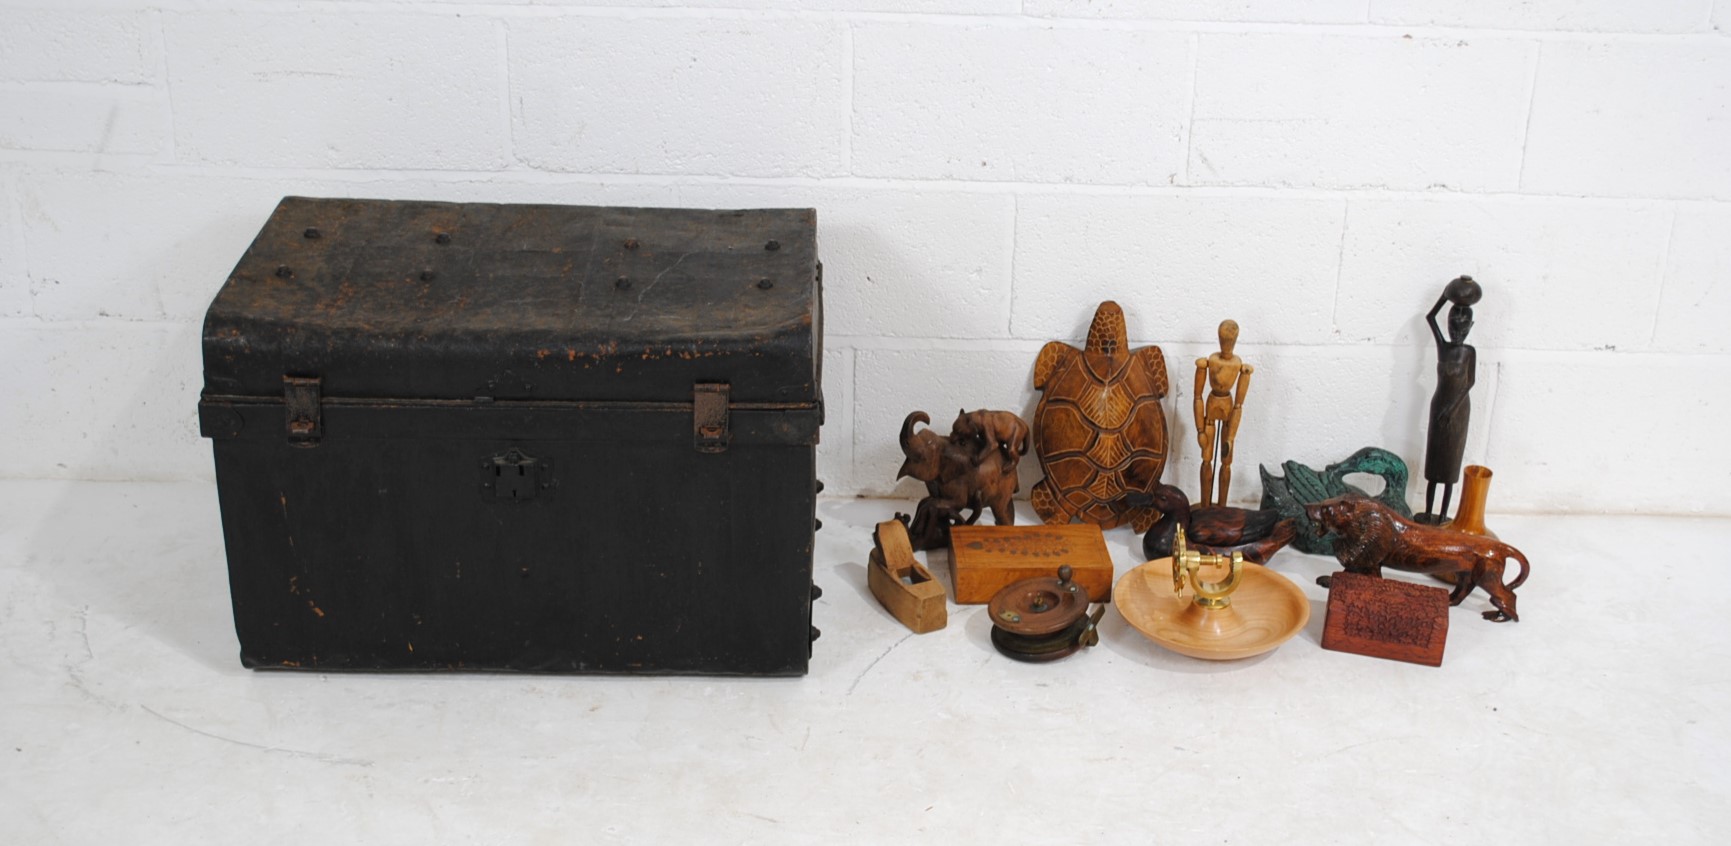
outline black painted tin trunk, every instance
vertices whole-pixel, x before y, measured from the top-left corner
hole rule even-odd
[[[236,626],[244,665],[261,668],[801,675],[810,655],[816,447],[821,416],[821,276],[812,210],[704,211],[287,198],[279,205],[208,310],[204,331],[205,388],[199,407],[202,433],[213,442]]]

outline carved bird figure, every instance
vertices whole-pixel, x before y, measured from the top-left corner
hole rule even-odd
[[[1246,560],[1264,565],[1277,551],[1293,540],[1297,532],[1296,522],[1272,510],[1253,510],[1227,506],[1212,506],[1193,510],[1187,495],[1177,486],[1160,484],[1151,496],[1152,506],[1163,515],[1143,538],[1144,555],[1151,560],[1171,556],[1177,529],[1182,525],[1191,546],[1207,553],[1229,555],[1233,552],[1241,552]]]
[[[1412,517],[1412,512],[1406,501],[1409,472],[1405,463],[1395,454],[1377,447],[1366,447],[1320,471],[1291,460],[1283,462],[1284,476],[1273,475],[1265,466],[1259,468],[1264,490],[1261,507],[1297,521],[1298,532],[1294,546],[1301,551],[1314,554],[1332,554],[1335,535],[1316,532],[1303,506],[1350,493],[1364,495],[1382,503],[1403,517]],[[1374,496],[1345,481],[1348,474],[1366,474],[1381,477],[1384,482],[1383,489]]]

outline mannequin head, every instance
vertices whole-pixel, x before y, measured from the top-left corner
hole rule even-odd
[[[1228,356],[1232,356],[1239,333],[1239,327],[1235,321],[1229,319],[1221,322],[1219,326],[1218,334],[1221,352]]]

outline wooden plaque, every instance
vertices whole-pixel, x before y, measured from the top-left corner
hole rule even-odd
[[[1322,644],[1327,649],[1432,666],[1441,666],[1448,627],[1449,592],[1441,588],[1341,571],[1333,574],[1329,592]]]
[[[964,525],[951,528],[951,555],[956,603],[979,604],[988,602],[1001,588],[1023,579],[1053,576],[1061,565],[1070,565],[1074,581],[1087,589],[1091,601],[1102,602],[1110,600],[1114,568],[1099,525],[1083,524],[1024,526],[996,526]]]

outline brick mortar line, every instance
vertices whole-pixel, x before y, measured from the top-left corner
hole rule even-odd
[[[1050,338],[952,338],[921,336],[872,336],[830,335],[825,337],[825,351],[874,352],[1002,352],[1034,355]],[[30,315],[0,317],[0,329],[48,329],[66,333],[110,331],[118,326],[180,330],[202,323],[202,315],[183,318],[76,318],[63,320]],[[1647,349],[1565,349],[1491,346],[1481,345],[1478,349],[1488,357],[1512,356],[1530,359],[1559,358],[1595,358],[1609,364],[1635,357],[1662,357],[1707,360],[1731,359],[1731,352],[1674,351]],[[1385,342],[1342,343],[1336,342],[1249,343],[1239,347],[1248,354],[1288,351],[1364,351],[1407,348],[1413,344]],[[1213,342],[1199,336],[1196,340],[1176,340],[1169,338],[1130,338],[1132,346],[1153,344],[1175,349],[1202,348]],[[858,356],[854,355],[854,369],[857,374]],[[1080,342],[1080,338],[1061,339]]]
[[[1657,262],[1657,274],[1658,284],[1654,296],[1654,306],[1647,345],[1651,346],[1658,341],[1660,324],[1664,311],[1665,293],[1671,282],[1671,253],[1676,233],[1682,214],[1682,208],[1674,203],[1671,208],[1671,220]]]
[[[1542,61],[1544,43],[1536,44],[1529,72],[1528,97],[1519,146],[1520,150],[1520,158],[1517,168],[1515,185],[1518,192],[1525,183],[1525,175],[1528,158],[1528,146],[1531,136],[1531,131],[1534,114],[1536,110],[1540,65]]]
[[[195,178],[263,181],[297,179],[355,185],[420,181],[438,184],[480,183],[510,186],[604,186],[788,188],[839,191],[941,191],[954,193],[1118,197],[1191,197],[1255,199],[1418,199],[1450,202],[1567,200],[1606,204],[1680,204],[1731,205],[1731,197],[1626,196],[1593,194],[1442,190],[1375,186],[1329,187],[1232,184],[1173,186],[1140,183],[1094,184],[842,176],[834,177],[751,177],[721,175],[592,173],[537,170],[436,170],[306,167],[252,167],[191,162],[163,162],[154,154],[104,154],[112,158],[100,172],[89,169],[89,154],[58,151],[0,150],[0,164],[11,165],[24,180],[47,178]],[[135,164],[137,169],[118,169],[115,164]]]
[[[1711,28],[1711,14],[1696,30],[1664,31],[1569,29],[1527,29],[1493,26],[1341,21],[1240,21],[1034,15],[990,12],[947,12],[925,13],[860,10],[816,11],[745,6],[693,8],[606,6],[550,6],[545,4],[385,2],[374,0],[257,0],[241,14],[272,15],[304,15],[309,12],[348,15],[383,15],[445,17],[489,16],[525,19],[572,18],[805,21],[818,20],[868,23],[982,25],[1029,29],[1122,30],[1226,34],[1370,35],[1396,37],[1455,39],[1468,35],[1498,38],[1595,41],[1616,40],[1665,42],[1683,39],[1717,40],[1722,35]],[[68,14],[99,13],[126,15],[158,10],[175,14],[227,14],[229,10],[214,10],[198,0],[158,0],[146,8],[110,10],[86,9],[63,11],[38,5],[0,4],[0,9]]]

